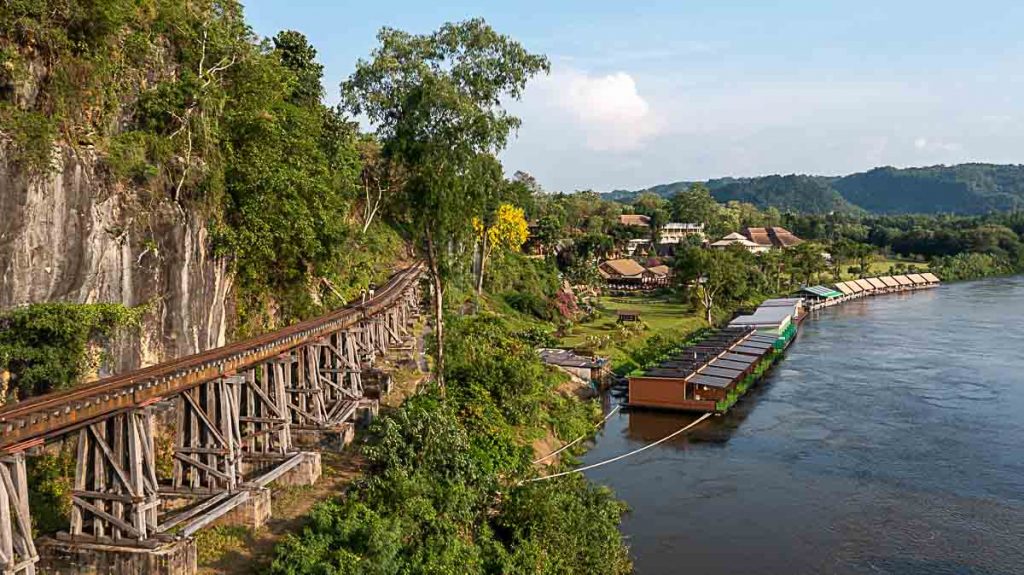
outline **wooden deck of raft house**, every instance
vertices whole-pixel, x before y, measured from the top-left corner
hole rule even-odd
[[[726,328],[710,335],[703,340],[680,350],[654,367],[629,378],[629,406],[675,410],[708,412],[723,411],[735,399],[739,386],[748,378],[754,376],[764,359],[775,350],[776,337],[760,335],[753,329]]]

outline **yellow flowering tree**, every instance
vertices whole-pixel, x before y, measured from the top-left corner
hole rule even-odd
[[[477,290],[478,294],[482,292],[485,269],[489,256],[495,248],[511,251],[518,251],[529,237],[528,226],[523,209],[507,203],[502,203],[497,210],[492,224],[488,227],[478,218],[474,217],[473,224],[479,246],[479,264],[477,268]]]

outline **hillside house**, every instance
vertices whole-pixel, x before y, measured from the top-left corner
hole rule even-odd
[[[645,255],[650,251],[652,243],[650,239],[644,239],[629,239],[626,244],[625,250],[627,255],[631,256],[638,255]]]
[[[619,222],[621,225],[635,227],[650,228],[650,217],[640,214],[624,214],[619,216]]]
[[[749,227],[743,229],[742,234],[744,237],[760,246],[768,248],[786,248],[795,246],[804,242],[799,238],[784,228],[780,227]]]
[[[610,373],[608,358],[582,355],[566,349],[550,348],[542,348],[537,350],[542,361],[547,364],[552,365],[587,383],[599,383],[605,380]]]
[[[669,222],[663,226],[659,233],[659,244],[677,244],[683,241],[690,236],[697,236],[703,240],[704,236],[704,225],[695,223],[685,223]]]
[[[668,266],[659,266],[649,269],[632,259],[616,259],[603,262],[598,266],[598,272],[610,288],[631,290],[640,289],[650,289],[668,284]]]
[[[711,249],[725,249],[734,245],[740,245],[752,253],[762,253],[771,249],[770,246],[763,246],[751,240],[747,237],[737,232],[733,232],[719,240],[710,244]]]

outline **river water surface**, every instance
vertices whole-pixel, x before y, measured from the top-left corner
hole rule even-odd
[[[826,310],[807,320],[784,361],[728,415],[703,424],[694,431],[626,460],[587,472],[591,479],[611,487],[632,509],[621,524],[633,554],[637,573],[744,574],[790,574],[1015,575],[1024,573],[1024,277],[954,284],[914,294],[876,296]],[[649,411],[614,415],[583,462],[592,463],[634,449],[673,432],[693,418]]]

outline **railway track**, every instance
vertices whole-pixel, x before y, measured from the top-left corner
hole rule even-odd
[[[42,443],[48,439],[61,435],[121,410],[150,404],[211,380],[254,366],[275,356],[320,338],[327,334],[359,325],[395,304],[418,279],[423,269],[422,264],[416,264],[397,273],[367,301],[263,335],[120,375],[114,376],[68,390],[44,395],[0,408],[0,453],[14,453]]]

